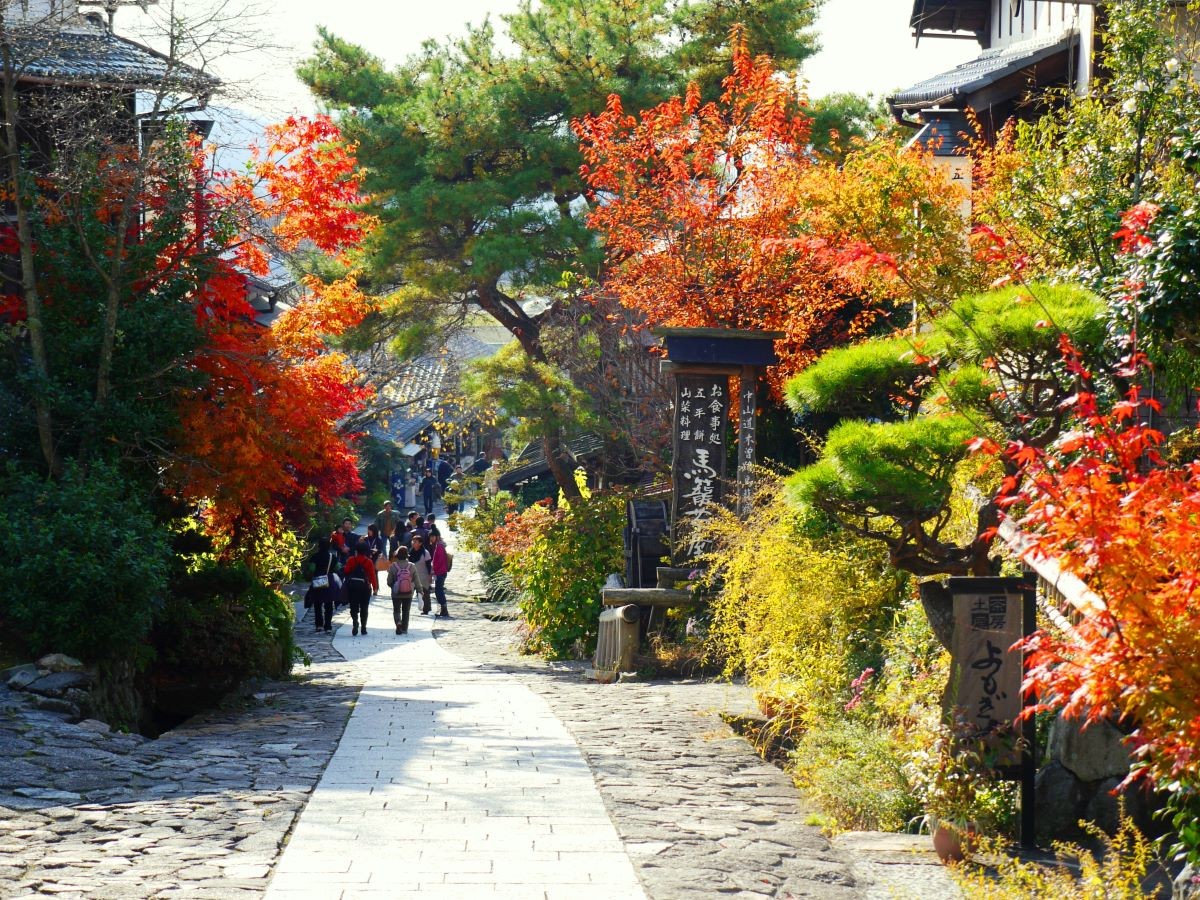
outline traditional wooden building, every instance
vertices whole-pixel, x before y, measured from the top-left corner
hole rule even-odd
[[[973,59],[925,79],[889,97],[887,103],[896,120],[917,130],[916,139],[946,156],[956,153],[961,144],[959,136],[968,129],[967,110],[972,111],[986,138],[992,136],[1011,118],[1035,118],[1045,106],[1047,89],[1086,90],[1094,74],[1098,25],[1103,12],[1094,2],[1066,2],[1062,0],[913,0],[910,22],[915,40],[965,40],[977,42],[982,52]]]

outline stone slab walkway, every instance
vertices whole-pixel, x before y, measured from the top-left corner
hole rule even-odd
[[[513,678],[450,654],[434,640],[431,619],[415,615],[407,637],[394,634],[389,601],[379,598],[372,605],[368,634],[355,637],[342,625],[332,644],[360,674],[364,687],[337,750],[295,828],[266,895],[273,900],[302,897],[341,900],[359,897],[495,898],[599,900],[645,896],[576,742],[543,699]]]
[[[739,686],[681,680],[601,686],[582,678],[583,663],[549,663],[515,653],[513,623],[490,620],[496,605],[460,602],[483,593],[469,554],[459,553],[449,584],[454,619],[444,622],[414,616],[410,638],[395,636],[388,601],[376,600],[369,637],[352,638],[344,609],[335,638],[312,632],[309,615],[297,625],[298,641],[314,661],[286,681],[264,683],[151,742],[29,707],[28,698],[0,687],[0,898],[253,898],[389,896],[420,891],[421,896],[684,900],[704,897],[935,898],[956,896],[940,868],[874,836],[833,845],[805,821],[805,802],[785,774],[761,761],[720,719],[717,711],[745,706],[749,694]]]

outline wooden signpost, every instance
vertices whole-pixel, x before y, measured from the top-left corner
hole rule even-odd
[[[1002,775],[1021,782],[1021,843],[1027,847],[1035,846],[1035,723],[1031,716],[1016,724],[1026,702],[1020,690],[1024,672],[1023,652],[1013,646],[1035,629],[1036,598],[1034,586],[1029,578],[953,577],[948,580],[953,604],[954,631],[951,650],[952,664],[947,700],[950,707],[962,710],[974,733],[985,739],[995,737],[1000,754],[997,767]],[[1010,739],[1021,736],[1020,746]]]
[[[737,511],[742,516],[750,510],[753,466],[756,459],[756,406],[758,382],[763,369],[778,362],[773,344],[783,333],[701,328],[663,328],[653,332],[663,338],[668,357],[663,366],[675,379],[672,448],[672,515],[673,562],[683,567],[712,548],[707,540],[696,534],[696,526],[708,519],[727,496],[728,421],[731,409],[730,378],[738,377]]]

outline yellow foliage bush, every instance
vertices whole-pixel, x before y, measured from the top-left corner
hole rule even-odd
[[[1059,864],[1049,865],[1024,861],[1010,856],[1001,848],[990,851],[985,842],[983,854],[976,854],[974,860],[954,867],[953,876],[965,895],[973,900],[1025,900],[1029,898],[1053,898],[1057,900],[1136,900],[1153,895],[1149,882],[1158,864],[1151,844],[1122,810],[1118,832],[1110,837],[1092,823],[1080,823],[1102,846],[1099,855],[1072,844],[1056,843],[1052,846]]]
[[[710,601],[709,652],[723,663],[727,675],[744,673],[771,721],[771,732],[791,740],[793,776],[837,828],[899,829],[920,811],[904,773],[904,762],[940,720],[939,696],[946,677],[946,655],[933,637],[909,580],[890,566],[885,547],[842,531],[815,536],[796,508],[783,499],[779,477],[761,472],[753,512],[743,521],[729,514],[717,515],[707,529],[717,548],[706,560]]]
[[[803,534],[796,509],[784,501],[779,478],[769,474],[761,479],[753,513],[745,521],[727,513],[714,517],[706,531],[717,547],[707,558],[709,586],[715,590],[709,630],[710,649],[723,663],[727,674],[744,673],[751,684],[770,700],[769,706],[794,706],[804,715],[825,715],[847,702],[846,686],[861,670],[877,642],[878,627],[887,620],[900,596],[901,576],[890,567],[883,547],[843,534],[814,539]]]

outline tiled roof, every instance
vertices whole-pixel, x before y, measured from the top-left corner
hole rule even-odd
[[[969,103],[970,95],[1055,55],[1067,51],[1076,39],[1074,30],[1049,38],[1024,42],[986,51],[979,56],[948,71],[924,80],[887,99],[892,108],[915,109],[936,105],[957,106]]]
[[[493,342],[494,334],[485,328],[476,330],[469,329],[453,336],[440,352],[423,357],[413,362],[404,376],[386,390],[385,402],[397,406],[396,416],[389,421],[386,428],[377,422],[369,429],[373,436],[403,446],[439,419],[440,407],[447,395],[456,387],[463,368],[470,361],[491,356],[512,337],[506,331],[500,343]]]
[[[174,89],[184,89],[197,93],[211,93],[219,83],[214,77],[175,61],[148,47],[101,29],[81,29],[42,29],[11,32],[10,36],[19,80],[27,80],[137,87],[152,87],[167,82]]]
[[[497,486],[506,490],[530,479],[549,473],[550,469],[546,461],[542,441],[533,441],[526,446],[516,460],[517,466],[499,477]],[[579,460],[602,453],[605,443],[598,435],[588,433],[565,442],[574,457]]]

